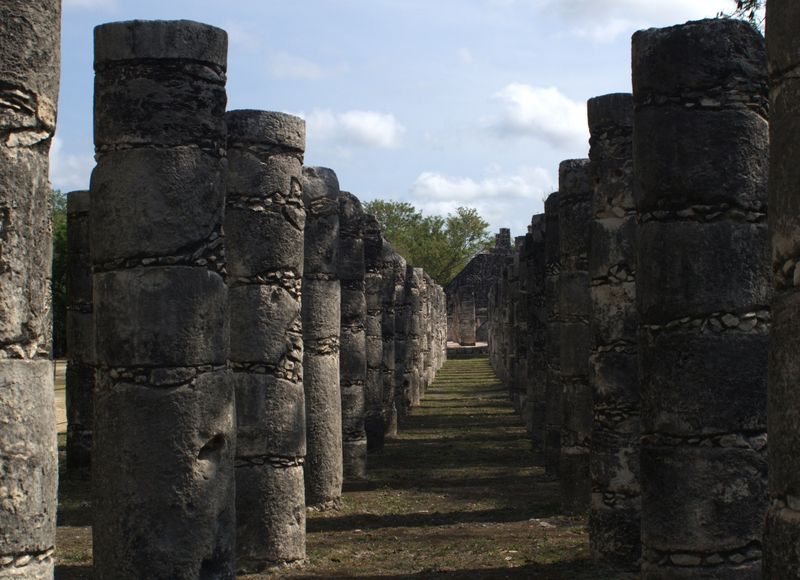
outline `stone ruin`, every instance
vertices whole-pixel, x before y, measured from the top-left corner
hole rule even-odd
[[[633,39],[633,95],[613,94],[589,100],[590,159],[562,163],[559,186],[512,250],[497,252],[495,278],[484,294],[465,275],[449,294],[396,253],[330,169],[302,167],[305,138],[303,120],[282,113],[225,110],[226,33],[191,21],[135,21],[102,25],[95,30],[95,167],[89,191],[69,194],[68,467],[92,469],[94,513],[95,578],[223,578],[305,559],[305,509],[336,505],[344,477],[363,477],[367,450],[378,450],[419,402],[445,357],[447,336],[473,338],[486,331],[491,361],[530,432],[535,462],[559,482],[564,512],[589,512],[592,555],[641,571],[642,578],[761,578],[800,576],[796,454],[800,425],[796,418],[798,245],[796,91],[798,6],[788,0],[770,0],[768,50],[753,28],[735,20],[709,20],[638,32]],[[0,47],[2,223],[3,354],[0,369],[0,416],[19,419],[0,423],[0,502],[13,508],[0,511],[0,577],[52,578],[57,468],[47,285],[50,259],[47,156],[56,121],[60,5],[0,4]],[[773,440],[767,479],[767,411]]]
[[[560,482],[563,513],[588,513],[592,557],[631,569],[640,566],[642,578],[761,578],[763,554],[765,577],[786,578],[800,575],[799,536],[793,496],[795,435],[800,430],[790,389],[797,331],[790,321],[798,235],[789,189],[794,186],[794,77],[790,74],[800,9],[772,0],[768,12],[781,14],[776,41],[770,40],[772,103],[767,107],[767,63],[763,38],[750,26],[737,20],[717,19],[637,32],[633,37],[633,95],[611,94],[589,100],[590,160],[563,162],[558,191],[546,199],[544,219],[537,215],[489,293],[489,347],[491,363],[515,403],[526,393],[527,404],[516,404],[531,436],[535,461]],[[772,300],[776,305],[770,364],[772,441],[769,502],[767,487],[767,369]],[[767,159],[771,164],[772,285],[769,274],[767,223]],[[772,158],[768,154],[767,109],[772,108]]]
[[[0,577],[48,578],[53,576],[58,472],[51,335],[50,278],[52,255],[50,216],[49,151],[55,129],[59,86],[61,1],[45,0],[35,3],[18,0],[0,4],[0,177]],[[72,437],[71,445],[78,450],[79,462],[85,460],[85,448]],[[85,423],[73,431],[80,438],[87,428]]]
[[[97,163],[88,192],[72,192],[68,198],[68,469],[91,469],[94,514],[93,543],[95,578],[223,578],[305,560],[305,512],[310,507],[325,508],[338,503],[343,479],[365,476],[369,432],[391,437],[397,432],[397,392],[417,404],[445,357],[446,315],[442,289],[419,268],[412,268],[386,244],[373,217],[364,215],[357,197],[341,192],[333,170],[303,167],[305,123],[289,114],[250,110],[226,112],[227,34],[220,29],[189,21],[132,21],[102,25],[95,29],[95,142]],[[50,338],[49,281],[50,262],[48,152],[54,128],[58,83],[59,2],[44,6],[13,2],[0,5],[0,35],[13,50],[0,50],[2,162],[2,261],[4,354],[0,366],[0,411],[15,422],[0,422],[0,502],[13,508],[0,510],[0,577],[52,578],[55,531],[57,465]],[[407,348],[395,348],[396,303],[401,305]]]
[[[502,227],[496,237],[494,247],[490,250],[479,253],[446,285],[445,290],[447,298],[448,340],[464,346],[474,346],[476,342],[488,342],[489,291],[499,277],[505,258],[511,255],[510,230]]]

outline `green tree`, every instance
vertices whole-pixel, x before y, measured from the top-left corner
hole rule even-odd
[[[445,285],[478,253],[491,245],[491,237],[488,231],[488,224],[474,208],[459,207],[455,212],[446,216],[426,216],[407,202],[375,200],[365,204],[365,211],[374,215],[381,225],[384,236],[401,255],[412,265],[423,268],[438,284]]]
[[[53,190],[51,198],[52,232],[53,230],[52,241],[53,250],[52,257],[52,277],[51,281],[52,301],[53,336],[53,350],[54,356],[63,356],[66,351],[66,322],[67,290],[66,286],[67,226],[67,196],[59,190]]]

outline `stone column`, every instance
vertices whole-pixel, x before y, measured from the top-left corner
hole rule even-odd
[[[307,453],[304,470],[307,506],[322,509],[334,507],[341,498],[343,472],[343,454],[340,373],[340,326],[341,322],[340,299],[341,293],[340,282],[337,276],[339,223],[338,207],[339,183],[335,173],[330,169],[305,167],[303,171],[302,187],[307,216],[305,232],[302,314],[304,349],[303,362],[306,409]]]
[[[25,579],[52,578],[58,472],[51,339],[50,283],[52,256],[50,215],[49,150],[55,127],[59,86],[61,1],[57,0],[10,0],[0,3],[0,346],[0,516],[0,576]]]
[[[348,480],[366,478],[367,456],[367,443],[365,427],[365,388],[367,369],[366,335],[365,264],[364,254],[363,211],[360,201],[349,192],[340,192],[339,197],[339,222],[338,274],[341,286],[340,382],[342,401],[343,456],[343,473]]]
[[[407,337],[407,365],[406,374],[411,407],[416,407],[420,405],[422,392],[422,334],[423,330],[422,311],[423,273],[422,268],[408,267],[406,299],[409,305],[409,329]]]
[[[67,203],[67,354],[66,385],[67,439],[66,443],[67,467],[69,471],[90,467],[92,442],[94,372],[95,366],[92,306],[92,269],[89,234],[90,196],[88,191],[76,191],[68,194]]]
[[[474,346],[476,342],[476,337],[475,298],[471,286],[461,286],[456,291],[456,301],[454,318],[458,325],[458,333],[459,343],[463,346]]]
[[[641,507],[639,473],[639,435],[640,394],[638,374],[638,318],[635,301],[636,245],[636,219],[632,185],[633,169],[632,145],[633,107],[631,94],[612,94],[588,100],[591,172],[594,185],[589,263],[591,299],[591,323],[594,340],[590,362],[594,414],[591,444],[592,499],[590,517],[590,543],[594,558],[629,567],[637,565],[640,555],[640,531]]]
[[[515,277],[513,282],[510,306],[512,316],[511,339],[511,347],[514,364],[512,370],[511,382],[512,398],[515,402],[518,413],[525,423],[526,430],[529,434],[530,425],[527,416],[528,403],[527,399],[528,381],[527,375],[528,371],[528,307],[526,282],[527,270],[527,254],[526,236],[515,237],[514,271]]]
[[[560,207],[559,212],[559,238],[561,271],[559,277],[560,350],[563,419],[561,439],[560,480],[562,510],[566,513],[582,513],[588,510],[591,497],[591,483],[589,457],[593,412],[592,390],[589,379],[589,358],[591,354],[592,334],[589,322],[590,302],[588,267],[589,233],[591,221],[592,197],[588,159],[562,161],[559,170]]]
[[[408,338],[410,326],[411,312],[410,302],[407,298],[409,271],[408,265],[403,257],[395,253],[394,265],[395,277],[395,370],[395,403],[398,417],[407,416],[411,403],[410,382],[406,381],[409,363],[408,354]]]
[[[384,311],[384,288],[386,284],[383,267],[383,240],[377,219],[373,215],[365,214],[363,220],[365,272],[365,291],[366,313],[365,323],[366,335],[366,373],[365,396],[365,428],[368,452],[381,450],[384,444],[386,418],[383,411],[384,381],[382,366],[384,345],[382,322]],[[392,351],[392,365],[394,355]]]
[[[427,388],[433,380],[433,337],[432,333],[433,329],[433,305],[436,287],[435,283],[428,273],[424,273],[425,286],[424,305],[424,340],[423,363],[424,388],[422,394],[424,397]]]
[[[545,294],[545,305],[547,325],[545,350],[546,364],[546,387],[545,466],[546,473],[551,476],[557,476],[559,472],[562,417],[562,404],[560,370],[559,276],[561,267],[559,241],[559,195],[556,191],[545,200],[545,255],[546,259]]]
[[[305,213],[300,182],[305,144],[305,121],[287,114],[261,111],[240,110],[227,112],[229,169],[227,180],[225,235],[231,328],[230,362],[236,398],[238,436],[235,461],[237,518],[237,566],[240,571],[256,571],[282,564],[305,559],[305,502],[302,464],[305,453],[305,406],[302,377],[302,357],[301,290]]]
[[[396,304],[395,300],[399,297],[398,293],[402,287],[402,280],[398,279],[398,272],[405,267],[401,262],[402,258],[394,252],[391,246],[386,240],[382,239],[381,267],[382,287],[381,320],[382,354],[380,367],[383,384],[382,411],[384,419],[384,435],[390,437],[395,436],[397,432],[398,413],[396,399],[396,365],[397,361],[396,352],[396,336],[395,327],[397,320]]]
[[[102,25],[95,29],[95,143],[97,163],[91,182],[91,243],[94,272],[94,304],[97,368],[94,403],[95,415],[93,461],[93,545],[95,578],[106,579],[233,577],[235,530],[234,479],[235,420],[234,394],[227,367],[229,351],[228,291],[223,277],[225,266],[222,234],[226,169],[225,80],[227,36],[221,29],[189,21],[132,21]]]
[[[634,137],[634,189],[640,227],[638,236],[637,301],[640,318],[640,374],[642,378],[641,446],[643,578],[760,578],[762,527],[767,506],[766,423],[766,381],[770,294],[766,216],[766,189],[768,146],[766,65],[763,38],[748,24],[737,20],[717,19],[637,32],[633,37]]]
[[[775,294],[772,304],[773,322],[771,337],[769,368],[769,482],[770,502],[765,535],[766,548],[764,566],[764,578],[796,578],[800,577],[800,494],[800,474],[797,451],[800,447],[800,419],[797,414],[800,403],[800,394],[797,390],[797,378],[800,374],[800,305],[798,289],[800,285],[800,199],[797,188],[800,165],[800,146],[797,127],[800,116],[799,86],[796,72],[800,57],[798,46],[797,26],[800,21],[800,6],[795,2],[784,0],[770,0],[767,9],[767,41],[770,75],[770,136],[771,148],[769,178],[769,226],[771,237],[772,269]]]
[[[528,403],[528,416],[526,420],[530,427],[530,433],[534,454],[534,464],[543,466],[543,457],[547,411],[546,400],[547,366],[546,350],[547,318],[545,295],[546,261],[545,249],[545,214],[537,214],[532,217],[531,230],[528,249],[529,263],[527,274],[528,299],[529,303],[527,349],[528,371],[527,393]]]

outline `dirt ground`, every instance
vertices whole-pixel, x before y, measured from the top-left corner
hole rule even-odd
[[[634,580],[639,575],[597,566],[590,559],[585,518],[567,518],[558,515],[557,483],[546,478],[540,468],[533,468],[531,448],[522,424],[508,402],[507,394],[493,375],[486,358],[448,361],[428,390],[422,405],[401,423],[401,435],[387,442],[384,452],[369,457],[369,479],[346,484],[341,510],[308,514],[307,563],[304,567],[242,577],[251,580],[264,578],[503,579]],[[88,476],[61,477],[56,579],[91,579],[91,513]]]

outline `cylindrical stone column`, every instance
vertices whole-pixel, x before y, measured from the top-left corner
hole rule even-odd
[[[590,153],[593,191],[591,237],[588,267],[591,287],[591,324],[594,341],[590,362],[593,397],[593,422],[591,448],[592,499],[590,517],[590,541],[593,557],[627,567],[635,566],[639,562],[641,505],[639,475],[639,436],[640,393],[638,374],[638,318],[635,301],[636,245],[636,218],[632,184],[633,172],[632,141],[633,107],[631,94],[612,94],[590,99],[587,106],[590,135]]]
[[[398,414],[396,396],[397,376],[396,334],[395,329],[397,321],[396,300],[402,293],[402,280],[398,278],[398,272],[405,267],[402,259],[392,248],[386,239],[382,239],[382,245],[380,262],[382,283],[381,326],[382,350],[380,368],[383,383],[382,392],[382,414],[384,421],[384,435],[391,438],[397,434]]]
[[[432,321],[433,303],[435,291],[435,283],[428,273],[424,273],[425,290],[423,307],[424,327],[423,375],[424,376],[422,397],[424,397],[427,388],[433,379],[432,363],[433,359],[432,354],[433,350]]]
[[[559,168],[559,239],[561,271],[559,277],[560,350],[560,368],[563,416],[559,473],[562,512],[575,514],[589,510],[591,495],[591,484],[589,456],[593,414],[593,399],[589,376],[589,359],[591,354],[592,334],[590,323],[590,299],[588,266],[589,236],[592,212],[592,192],[588,159],[562,161]]]
[[[545,288],[546,334],[545,354],[546,362],[546,385],[545,394],[546,406],[545,429],[545,471],[550,476],[557,476],[559,472],[562,417],[563,413],[562,404],[560,370],[560,330],[559,297],[560,254],[559,239],[559,195],[557,191],[545,199]]]
[[[130,21],[103,25],[95,28],[95,142],[97,165],[91,179],[91,243],[94,272],[94,305],[97,370],[94,401],[93,498],[94,519],[93,534],[94,574],[99,579],[234,577],[235,506],[233,457],[235,446],[234,394],[227,367],[229,351],[228,291],[223,277],[225,266],[222,234],[226,168],[225,81],[227,34],[220,29],[189,21]]]
[[[456,301],[454,319],[458,325],[458,335],[459,343],[463,346],[474,346],[476,343],[476,335],[475,300],[473,289],[469,286],[461,286],[456,291]]]
[[[339,215],[338,211],[339,183],[335,173],[331,169],[304,167],[302,185],[307,217],[305,232],[302,314],[304,349],[303,362],[306,409],[307,452],[304,470],[307,506],[319,509],[326,509],[337,505],[341,497],[343,474],[342,414],[340,382],[340,362],[341,288],[337,274],[338,260]]]
[[[377,218],[366,213],[363,218],[365,276],[364,280],[366,311],[365,323],[366,337],[365,427],[368,451],[378,451],[384,447],[385,424],[386,420],[383,410],[384,388],[382,366],[384,345],[382,324],[384,301],[384,287],[386,283],[383,270],[383,240]]]
[[[68,471],[90,467],[92,442],[94,372],[95,368],[93,319],[92,310],[92,269],[89,234],[90,196],[89,191],[76,191],[68,194],[67,201],[67,352],[66,386],[67,437],[66,446]]]
[[[768,144],[766,63],[763,38],[748,24],[737,20],[717,19],[637,32],[633,37],[634,139],[634,190],[639,221],[636,291],[640,322],[639,364],[642,381],[641,448],[643,578],[761,578],[761,530],[767,506],[766,423],[766,383],[770,288],[766,214]]]
[[[406,297],[409,304],[409,329],[407,337],[407,363],[406,374],[411,407],[416,407],[420,405],[422,393],[422,346],[423,323],[422,316],[423,268],[408,266],[407,288]]]
[[[800,143],[797,136],[800,123],[800,83],[796,72],[800,63],[800,44],[797,29],[800,19],[800,4],[785,0],[770,0],[767,6],[767,42],[770,76],[770,123],[769,222],[772,251],[772,270],[775,293],[772,305],[773,323],[771,331],[769,370],[769,482],[770,502],[765,534],[764,578],[800,578],[800,467],[797,462],[800,445],[800,418],[797,413],[800,403],[797,381],[800,371],[800,292],[800,193],[797,188],[800,165]]]
[[[408,288],[410,274],[408,265],[403,257],[395,253],[394,263],[395,279],[395,398],[395,405],[399,417],[407,416],[411,403],[410,384],[407,380],[409,361],[408,357],[411,310],[410,302],[407,298]]]
[[[528,409],[526,423],[530,425],[530,434],[534,455],[534,464],[543,465],[544,459],[543,455],[546,426],[546,400],[547,366],[546,351],[547,317],[545,297],[546,264],[545,245],[545,214],[536,214],[532,218],[528,252],[529,262],[527,270],[527,299],[529,303],[527,347],[528,373],[527,389]]]
[[[305,559],[305,502],[302,464],[305,453],[305,406],[302,377],[302,353],[301,292],[305,215],[301,185],[306,123],[300,118],[281,113],[237,109],[226,114],[228,130],[228,163],[226,210],[224,225],[229,293],[231,337],[230,363],[235,391],[238,429],[236,455],[237,568],[241,571],[255,571]]]
[[[58,473],[51,337],[50,279],[52,256],[50,215],[49,150],[55,128],[59,86],[61,0],[6,0],[0,6],[0,577],[35,579],[52,577],[56,518]]]
[[[340,384],[342,400],[343,455],[343,474],[348,480],[365,478],[367,466],[367,441],[365,427],[365,386],[367,376],[365,274],[363,211],[360,201],[349,192],[339,192],[339,207],[338,274],[341,286]]]

